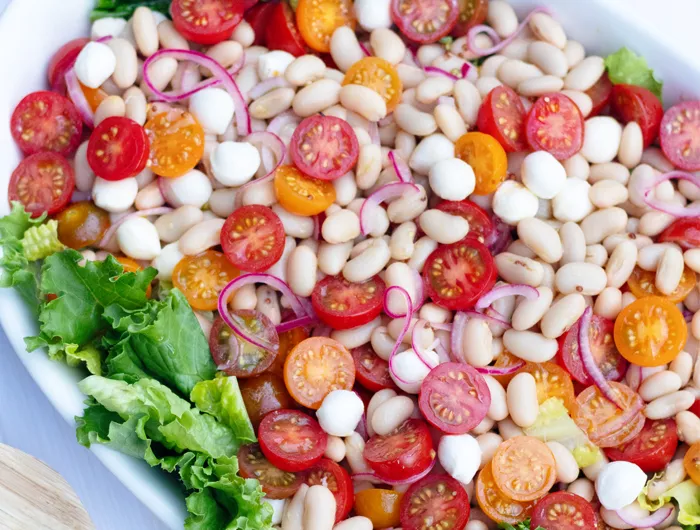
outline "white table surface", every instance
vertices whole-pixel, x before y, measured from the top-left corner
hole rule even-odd
[[[74,430],[58,415],[26,371],[12,350],[4,334],[0,328],[0,442],[13,446],[39,458],[64,476],[75,490],[91,516],[97,530],[165,530],[164,526],[105,468],[93,454],[76,442]],[[661,11],[657,0],[610,0],[628,5],[639,13],[647,13],[659,32],[673,31],[674,38],[685,41],[688,46],[697,45],[700,40],[697,31],[691,31],[698,18],[694,16],[676,16],[679,12],[691,10],[695,14],[700,15],[700,4],[694,0],[671,0]],[[10,0],[0,0],[0,12],[8,4]]]

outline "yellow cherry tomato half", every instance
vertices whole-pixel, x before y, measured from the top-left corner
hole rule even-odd
[[[277,198],[282,207],[291,213],[303,216],[313,216],[324,212],[336,199],[335,189],[330,181],[326,181],[306,176],[294,166],[288,165],[277,169],[274,179],[274,185]]]
[[[226,258],[223,253],[212,250],[208,250],[195,256],[187,256],[180,260],[173,271],[173,283],[185,296],[192,307],[197,310],[211,311],[217,309],[219,294],[228,283],[241,273]]]
[[[153,115],[149,118],[144,127],[150,142],[150,168],[156,175],[173,178],[181,176],[194,168],[201,161],[204,151],[204,130],[191,113],[174,108]]]
[[[344,85],[353,84],[361,85],[371,89],[379,93],[384,99],[386,103],[388,113],[392,112],[400,102],[403,86],[396,69],[392,64],[385,60],[377,57],[366,57],[353,64],[346,74],[342,84]]]
[[[652,271],[648,271],[644,270],[639,267],[635,268],[627,283],[630,290],[637,298],[641,298],[651,296],[657,296],[665,298],[672,302],[676,303],[684,300],[697,283],[697,275],[693,270],[686,266],[681,277],[679,284],[673,292],[667,295],[658,290],[655,284],[656,280],[656,273]]]
[[[317,51],[326,53],[330,51],[330,39],[336,29],[343,26],[347,26],[354,30],[356,25],[352,0],[299,0],[296,11],[296,19],[299,30],[304,40],[308,46]]]
[[[684,458],[684,467],[689,476],[694,483],[700,485],[700,442],[695,442],[687,452]]]
[[[480,132],[469,132],[459,138],[455,145],[455,156],[459,158],[470,165],[474,171],[476,183],[474,193],[478,195],[486,195],[494,192],[506,178],[508,165],[506,152],[498,141],[490,135]]]
[[[400,505],[403,494],[393,490],[371,488],[358,492],[355,496],[355,510],[358,515],[366,517],[371,520],[374,528],[389,528],[398,526],[400,523]]]

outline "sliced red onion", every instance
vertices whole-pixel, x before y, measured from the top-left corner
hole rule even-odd
[[[91,192],[87,191],[82,191],[75,189],[72,194],[70,201],[70,203],[82,202],[91,200]]]
[[[412,333],[411,342],[412,348],[418,357],[425,366],[430,370],[434,367],[429,362],[427,359],[427,350],[421,346],[418,337],[423,330],[428,327],[429,324],[427,320],[419,319],[414,326]]]
[[[392,485],[397,485],[412,484],[428,475],[433,469],[435,465],[436,459],[434,457],[427,469],[411,477],[401,480],[397,480],[380,477],[375,473],[372,472],[356,473],[352,475],[353,479],[359,480],[378,481],[385,484]]]
[[[399,318],[402,316],[394,315],[389,311],[388,302],[390,293],[395,291],[401,294],[404,298],[406,304],[407,310],[406,314],[404,315],[405,321],[404,325],[401,330],[393,347],[388,360],[389,370],[392,376],[398,381],[403,384],[410,384],[410,382],[404,380],[395,373],[394,366],[394,359],[402,343],[403,339],[408,332],[410,327],[413,310],[413,305],[410,296],[406,290],[398,286],[390,286],[384,291],[383,304],[384,312],[392,318]]]
[[[389,151],[388,157],[392,164],[394,170],[400,182],[413,182],[413,177],[410,169],[408,165],[396,151]]]
[[[200,81],[200,75],[196,64],[187,62],[178,65],[175,76],[172,82],[172,85],[179,88],[178,92],[185,93],[190,93],[197,86]]]
[[[494,54],[501,50],[511,43],[523,30],[528,24],[532,16],[539,12],[550,13],[545,7],[537,7],[530,12],[525,18],[514,33],[502,40],[496,32],[490,26],[484,25],[478,25],[471,28],[467,35],[467,47],[470,52],[479,57],[483,57]],[[476,36],[481,33],[486,33],[496,44],[490,48],[477,48],[475,42]]]
[[[220,81],[233,100],[234,104],[237,129],[239,135],[244,136],[251,134],[251,118],[244,98],[231,74],[218,62],[203,53],[189,50],[183,50],[163,49],[152,55],[144,62],[143,69],[144,82],[155,96],[167,102],[173,102],[172,96],[169,96],[156,88],[148,77],[148,67],[155,61],[164,57],[170,57],[182,61],[191,61],[211,71],[215,79]],[[173,101],[184,99],[180,96]]]
[[[438,67],[432,66],[426,66],[424,69],[425,72],[429,74],[434,74],[446,77],[454,81],[460,80],[458,76],[444,69]]]
[[[389,114],[385,117],[379,120],[377,123],[379,127],[384,127],[393,123],[394,123],[395,120],[392,112],[391,114]]]
[[[456,108],[456,104],[454,98],[450,96],[440,96],[438,99],[438,104],[441,105],[448,105]]]
[[[472,310],[467,310],[463,312],[467,317],[471,318],[482,319],[491,324],[503,327],[506,329],[510,329],[512,327],[510,323],[504,320],[491,315],[486,313],[482,313],[478,311]]]
[[[316,337],[328,337],[332,331],[332,329],[330,326],[323,324],[319,324],[312,330],[311,336]]]
[[[464,312],[457,312],[454,317],[451,338],[451,349],[452,357],[458,362],[464,362],[463,338],[468,317]]]
[[[453,324],[451,323],[430,323],[430,327],[436,330],[447,331],[451,332],[453,328]]]
[[[295,329],[313,324],[315,321],[315,319],[308,315],[303,316],[282,323],[276,326],[276,330],[278,334],[279,334]]]
[[[636,517],[623,508],[615,511],[617,515],[623,522],[636,528],[650,528],[662,524],[673,512],[673,505],[668,504],[645,517]]]
[[[73,68],[70,68],[65,75],[66,88],[69,96],[79,113],[85,125],[90,128],[94,128],[94,114],[92,109],[86,98]]]
[[[282,76],[276,76],[271,78],[270,78],[263,81],[254,86],[248,93],[251,99],[256,99],[269,92],[275,89],[287,87],[291,87],[290,83]]]
[[[539,296],[539,292],[534,287],[523,284],[507,284],[495,287],[490,291],[479,298],[475,306],[476,309],[484,309],[488,307],[495,301],[505,297],[514,296],[523,296],[531,300],[537,299]]]
[[[485,242],[486,245],[494,256],[500,253],[510,244],[511,238],[511,227],[500,219],[499,217],[494,215],[492,218],[494,229]]]
[[[526,365],[524,361],[521,361],[511,366],[503,367],[488,366],[484,367],[474,367],[478,372],[484,375],[501,376],[505,375],[509,375],[516,372]]]
[[[626,375],[626,379],[628,384],[633,390],[637,391],[641,384],[643,377],[642,371],[642,367],[634,364],[630,364],[627,371]]]
[[[466,62],[462,65],[461,70],[461,75],[462,79],[468,78],[467,77],[472,69],[473,68],[474,68],[472,64],[468,62]]]
[[[108,245],[118,228],[127,220],[134,217],[160,216],[172,212],[174,208],[166,207],[158,207],[155,208],[137,211],[131,213],[123,216],[114,223],[110,227],[105,233],[98,246],[103,248]]]
[[[416,269],[412,269],[413,276],[414,276],[415,296],[414,313],[418,312],[422,306],[425,300],[425,295],[424,284],[423,279],[421,275]]]
[[[110,35],[106,35],[104,36],[99,38],[94,41],[94,42],[101,43],[107,42],[111,40],[113,37]]]
[[[320,215],[321,214],[312,216],[313,224],[314,225],[312,237],[316,240],[319,241],[321,238],[321,222]]]
[[[266,318],[262,318],[264,315],[257,311],[242,311],[245,313],[252,313],[260,316],[264,334],[268,333],[273,334],[277,342],[271,342],[265,338],[254,334],[249,330],[242,326],[239,322],[229,310],[227,303],[221,303],[221,297],[219,300],[219,311],[220,315],[229,328],[241,339],[259,348],[269,351],[274,352],[279,350],[278,334],[270,321]]]
[[[371,220],[370,216],[374,214],[376,208],[383,202],[390,199],[399,197],[409,190],[421,191],[415,184],[408,182],[394,182],[383,186],[378,189],[367,198],[363,203],[360,210],[360,219],[361,233],[366,236],[371,230]]]
[[[688,217],[700,217],[700,202],[690,206],[683,206],[664,202],[650,196],[656,186],[671,179],[684,180],[690,182],[700,189],[700,176],[690,173],[678,170],[662,174],[656,177],[641,190],[644,202],[650,207],[654,209],[673,216],[681,218]]]
[[[370,122],[368,131],[372,143],[377,146],[381,147],[379,132],[379,128],[377,122]]]
[[[601,371],[596,362],[590,346],[589,331],[593,310],[589,305],[579,320],[579,329],[578,342],[581,360],[587,373],[599,389],[603,396],[623,411],[626,407],[621,404],[611,386]]]
[[[274,155],[276,162],[274,166],[262,177],[258,179],[252,180],[238,188],[234,200],[234,205],[236,208],[240,207],[244,191],[253,186],[266,182],[274,177],[275,172],[282,164],[286,155],[286,147],[283,141],[275,134],[268,131],[251,133],[244,139],[249,143],[254,144],[259,143],[261,152],[267,147]]]
[[[441,340],[438,340],[435,349],[436,352],[441,359],[452,359],[452,357],[447,347],[443,344]]]
[[[363,52],[365,56],[370,56],[372,55],[371,50],[369,43],[370,42],[360,42],[358,43]]]
[[[301,120],[292,110],[288,110],[277,116],[271,120],[267,128],[267,132],[280,136],[283,129],[288,125],[292,124],[296,128],[301,121]]]
[[[691,322],[694,315],[695,314],[685,308],[683,308],[682,312],[684,319],[687,323],[690,323]]]

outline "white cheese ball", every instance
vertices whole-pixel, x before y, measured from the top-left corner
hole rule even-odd
[[[286,499],[271,499],[266,497],[263,502],[268,503],[273,509],[273,514],[271,524],[276,525],[281,524],[283,517],[284,510],[286,503]]]
[[[355,14],[360,26],[367,31],[371,31],[378,28],[389,28],[393,25],[390,9],[391,0],[355,0],[354,4]]]
[[[166,200],[171,206],[178,208],[184,205],[190,205],[200,208],[208,202],[213,190],[211,182],[207,176],[199,170],[193,169],[179,177],[173,178],[166,178],[161,180],[161,189]]]
[[[95,205],[111,213],[118,213],[126,211],[133,205],[138,193],[138,184],[135,178],[128,178],[117,181],[110,181],[97,177],[94,182],[92,190],[93,201]]]
[[[567,178],[566,171],[564,167],[556,158],[546,151],[536,151],[526,156],[521,165],[521,178],[524,185],[533,193],[538,197],[542,199],[550,199],[556,196],[562,189]]]
[[[440,440],[438,450],[438,454],[439,462],[448,474],[463,484],[467,484],[471,482],[479,469],[482,455],[481,449],[476,439],[467,433],[462,435],[444,435]]]
[[[95,89],[99,87],[113,75],[116,65],[116,56],[110,47],[103,43],[93,42],[89,42],[80,52],[76,60],[74,68],[77,77],[80,82],[87,87]]]
[[[139,260],[152,260],[159,256],[161,252],[161,248],[159,236],[156,227],[147,219],[143,217],[135,216],[125,220],[116,231],[117,241],[121,251],[128,257]]]
[[[189,101],[189,109],[207,133],[220,135],[224,134],[233,120],[234,112],[234,103],[232,98],[225,90],[218,88],[208,88],[198,92],[191,97]]]
[[[454,144],[445,136],[441,134],[433,134],[424,138],[416,147],[409,160],[409,167],[413,170],[423,175],[428,175],[431,168],[440,161],[454,157]]]
[[[429,180],[432,190],[441,198],[445,200],[456,201],[460,201],[465,199],[475,190],[475,175],[473,170],[469,164],[458,158],[449,158],[440,161],[433,165],[429,172]]]
[[[287,52],[279,50],[275,50],[261,55],[258,59],[258,75],[261,81],[275,77],[283,76],[287,68],[296,58],[291,54]]]
[[[584,141],[580,154],[590,163],[604,163],[611,162],[617,155],[620,146],[622,134],[622,126],[613,117],[598,116],[589,119],[585,121]]]
[[[618,510],[630,504],[636,500],[644,487],[647,479],[646,475],[638,465],[624,461],[608,462],[600,472],[595,482],[597,496],[603,506],[611,510]]]
[[[552,213],[555,219],[564,222],[579,222],[592,212],[594,208],[589,197],[590,184],[584,180],[576,178],[567,178],[562,189],[551,201]]]
[[[169,244],[162,248],[161,253],[152,261],[151,265],[158,270],[157,279],[171,282],[174,269],[179,262],[184,258],[184,254],[180,251],[178,242],[174,242]]]
[[[96,20],[93,24],[91,30],[91,39],[96,40],[107,36],[116,37],[120,35],[127,25],[127,21],[122,18],[107,17]]]
[[[395,372],[398,377],[395,378],[392,373],[392,378],[398,387],[406,393],[415,394],[419,394],[421,383],[431,370],[422,362],[413,349],[408,349],[399,353],[394,357],[393,364]],[[436,366],[439,362],[439,357],[433,350],[426,350],[424,356],[431,366]]]
[[[524,219],[535,217],[539,208],[539,200],[532,192],[521,184],[513,180],[507,180],[501,184],[494,194],[492,206],[494,213],[507,223],[513,225]]]
[[[217,145],[212,152],[210,156],[211,170],[213,175],[216,180],[225,186],[230,187],[236,187],[244,184],[251,180],[258,170],[261,163],[261,159],[259,151],[251,144],[244,142],[225,141]]]
[[[334,390],[325,397],[320,408],[316,411],[317,418],[321,427],[327,434],[340,437],[350,436],[354,432],[364,413],[364,404],[360,397],[354,392],[346,390]]]

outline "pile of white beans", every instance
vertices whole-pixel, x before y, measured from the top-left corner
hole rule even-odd
[[[427,75],[412,59],[400,37],[390,27],[389,0],[355,0],[359,24],[370,33],[371,51],[395,66],[403,84],[401,103],[389,117],[384,99],[368,87],[341,84],[346,70],[365,56],[352,29],[341,27],[331,37],[331,55],[339,69],[329,68],[314,54],[299,57],[253,45],[254,31],[244,20],[229,39],[203,51],[227,68],[246,58],[236,80],[249,105],[254,131],[264,131],[271,119],[291,109],[300,119],[321,112],[350,122],[361,148],[356,168],[333,182],[337,199],[326,212],[319,241],[313,238],[313,219],[286,212],[278,203],[271,183],[247,187],[239,203],[268,205],[280,217],[286,234],[283,257],[268,271],[288,282],[295,294],[309,296],[319,278],[339,274],[356,283],[380,274],[388,286],[401,286],[417,302],[416,275],[436,246],[461,240],[470,230],[468,221],[432,208],[440,201],[470,199],[516,228],[518,239],[494,259],[501,282],[534,286],[541,296],[534,300],[506,297],[493,306],[513,327],[507,330],[478,319],[469,320],[464,335],[464,362],[476,367],[488,366],[504,349],[527,362],[551,361],[558,350],[557,341],[591,305],[595,314],[614,319],[636,296],[621,290],[636,266],[656,273],[656,288],[668,295],[678,286],[685,265],[700,274],[700,249],[683,251],[677,245],[653,241],[675,218],[647,207],[637,190],[660,173],[674,169],[658,147],[643,148],[641,128],[635,122],[623,126],[610,116],[585,119],[585,139],[582,151],[562,163],[546,152],[508,154],[508,171],[512,176],[493,195],[473,196],[475,177],[471,167],[454,156],[454,141],[474,127],[482,98],[501,83],[518,91],[527,110],[533,97],[559,91],[572,98],[586,118],[593,104],[586,92],[604,73],[603,57],[587,56],[582,44],[568,39],[561,25],[544,12],[533,16],[526,31],[462,80]],[[200,168],[170,180],[162,191],[149,168],[133,178],[112,182],[95,177],[86,160],[87,142],[79,147],[75,161],[76,186],[116,220],[127,213],[168,205],[177,209],[156,219],[134,216],[122,224],[107,249],[155,266],[160,280],[169,280],[180,259],[218,246],[224,219],[233,212],[238,187],[265,173],[258,150],[236,136],[233,99],[221,88],[208,88],[189,99],[188,108],[207,132],[205,156]],[[110,116],[124,116],[145,124],[149,92],[142,80],[142,61],[162,48],[190,49],[190,45],[163,16],[140,6],[130,21],[103,19],[93,23],[92,38],[113,36],[108,42],[87,44],[74,67],[81,83],[110,93],[96,111],[96,124]],[[367,408],[353,392],[334,391],[324,401],[317,418],[330,436],[325,456],[336,462],[346,461],[353,472],[370,471],[362,455],[364,441],[355,430],[364,412],[369,433],[387,434],[410,417],[420,417],[415,396],[429,370],[410,347],[412,332],[395,360],[401,393],[388,389],[375,393]],[[688,444],[700,441],[700,418],[688,411],[700,393],[700,363],[696,362],[700,332],[700,290],[696,287],[683,304],[693,314],[687,348],[668,366],[642,369],[639,389],[648,419],[675,418],[682,444],[663,477],[655,480],[648,496],[653,500],[686,478],[682,458]],[[539,410],[534,377],[520,372],[505,389],[494,377],[485,376],[493,399],[486,418],[468,435],[442,436],[437,455],[444,470],[464,484],[473,502],[475,474],[491,459],[500,444],[534,423]],[[580,471],[570,451],[557,442],[548,442],[557,462],[557,481],[590,502],[596,495],[603,505],[602,517],[612,528],[630,528],[611,511],[634,502],[646,480],[634,464],[601,462]],[[335,501],[327,487],[304,485],[292,499],[273,502],[276,523],[283,530],[372,530],[371,521],[357,516],[334,526]],[[408,194],[377,210],[370,235],[362,237],[358,215],[366,196],[397,177],[387,156],[391,149],[407,161],[421,193]],[[404,321],[381,316],[361,327],[330,334],[349,349],[369,343],[379,357],[387,360]],[[258,309],[277,325],[287,301],[271,288],[248,285],[239,289],[231,303],[233,309]],[[419,63],[457,72],[470,58],[464,37],[447,46],[435,43],[418,48]],[[682,205],[700,201],[700,189],[687,182],[663,182],[652,191],[656,200]],[[177,89],[185,65],[165,57],[150,65],[149,76],[158,89]],[[503,0],[490,1],[487,21],[502,38],[512,34],[519,24],[513,9]],[[451,322],[452,312],[427,302],[414,317],[436,325]],[[496,526],[474,505],[466,530],[489,530]],[[251,101],[250,89],[271,77],[284,77],[283,84]],[[449,332],[427,326],[418,339],[425,349],[439,336],[449,345]],[[380,147],[370,140],[370,123],[380,121]],[[389,302],[396,313],[406,312],[399,296]],[[435,364],[447,361],[430,349],[425,356]],[[279,134],[287,144],[295,127],[289,125]],[[83,252],[88,259],[100,259],[104,253]],[[479,46],[491,45],[488,36],[478,36]],[[195,78],[205,78],[210,72],[194,70]],[[372,485],[355,481],[356,492]],[[207,334],[209,320],[200,318]]]

